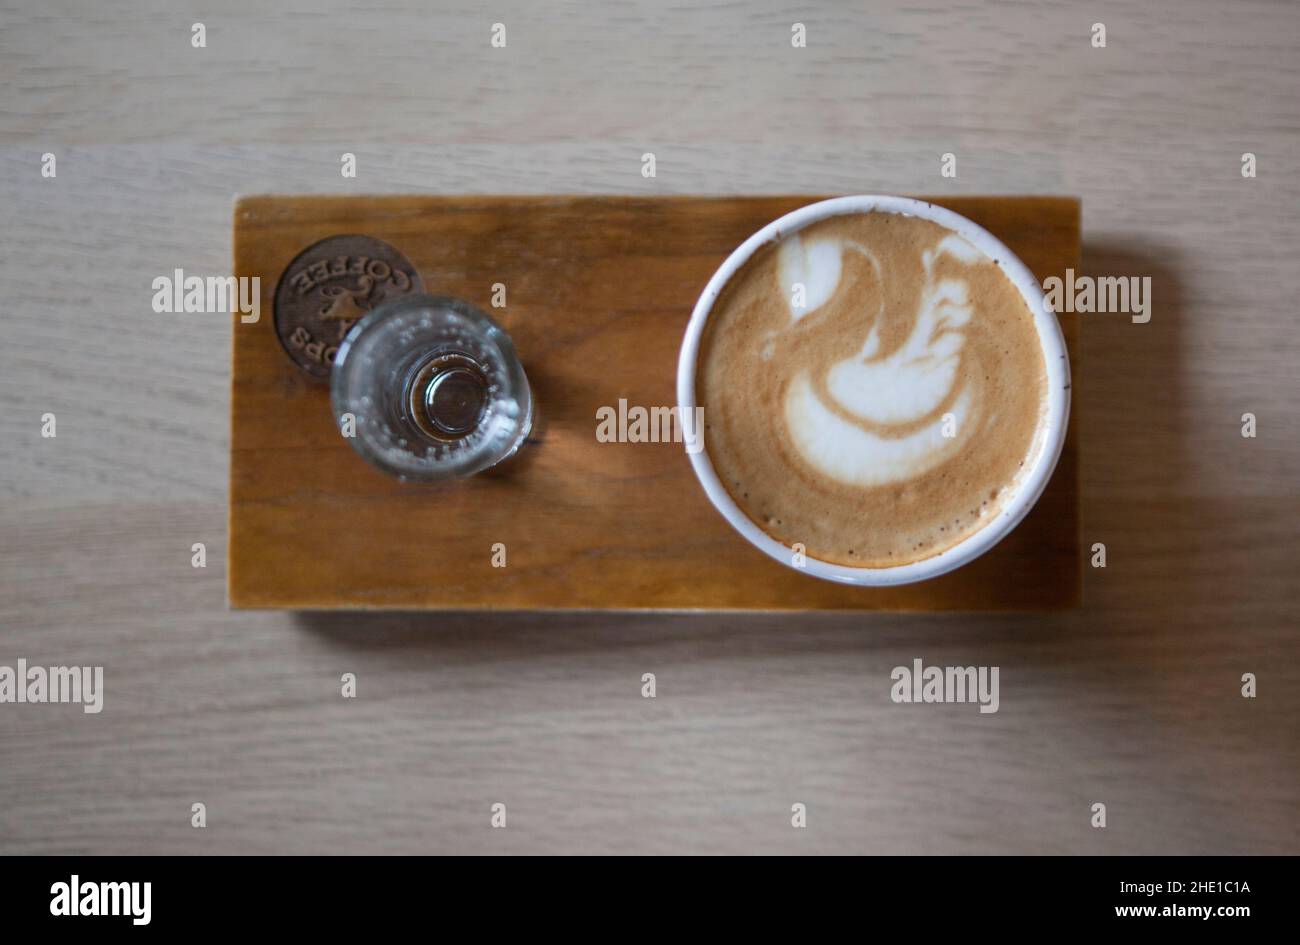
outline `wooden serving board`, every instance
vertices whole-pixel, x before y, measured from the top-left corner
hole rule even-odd
[[[742,539],[707,502],[680,444],[597,442],[597,408],[616,405],[672,406],[678,349],[690,311],[709,277],[730,251],[767,222],[822,197],[262,197],[240,199],[234,212],[234,274],[261,277],[261,320],[246,325],[234,317],[228,591],[232,607],[283,608],[862,610],[1017,610],[1068,607],[1080,601],[1077,425],[1073,422],[1058,469],[1035,509],[1007,539],[978,561],[935,580],[897,588],[851,588],[816,579],[772,561]],[[512,333],[543,418],[539,434],[506,466],[463,482],[433,486],[400,483],[370,468],[336,431],[325,384],[309,378],[287,357],[275,334],[272,301],[279,276],[297,253],[318,240],[342,232],[374,235],[399,249],[417,268],[427,291],[461,297],[492,313]],[[984,225],[1012,248],[1041,279],[1079,264],[1079,202],[1059,197],[928,198]],[[1078,339],[1075,315],[1062,320],[1073,361]],[[507,286],[506,308],[490,307],[494,282]],[[505,567],[494,567],[494,547],[505,549]]]

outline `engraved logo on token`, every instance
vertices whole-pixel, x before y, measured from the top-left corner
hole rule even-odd
[[[321,240],[300,253],[286,268],[277,287],[274,306],[275,323],[279,339],[292,360],[314,377],[327,380],[339,346],[352,326],[371,309],[384,302],[422,290],[421,281],[413,266],[401,253],[383,241],[363,235],[340,235]]]

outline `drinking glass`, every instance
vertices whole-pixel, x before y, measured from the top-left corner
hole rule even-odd
[[[407,481],[436,482],[467,477],[497,465],[516,453],[532,428],[534,413],[529,383],[509,335],[485,313],[462,299],[413,293],[374,308],[353,326],[340,346],[331,371],[331,404],[339,430],[365,460],[385,472]]]

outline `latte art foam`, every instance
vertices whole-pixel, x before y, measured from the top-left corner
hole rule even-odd
[[[933,222],[896,214],[868,213],[825,219],[760,250],[731,278],[710,312],[702,338],[696,395],[705,412],[705,446],[721,480],[743,511],[773,537],[789,546],[800,542],[811,557],[842,565],[886,567],[922,560],[956,544],[992,519],[1032,461],[1045,404],[1045,367],[1031,312],[1016,287],[991,259],[960,236]]]

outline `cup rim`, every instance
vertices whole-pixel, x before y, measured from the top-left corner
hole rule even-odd
[[[803,566],[793,564],[792,549],[766,533],[742,511],[721,482],[711,462],[704,430],[694,431],[704,446],[688,455],[695,474],[711,503],[734,529],[759,550],[788,567],[825,580],[860,586],[897,586],[943,575],[977,558],[1008,535],[1039,499],[1056,467],[1064,445],[1071,395],[1069,358],[1061,328],[1038,281],[1026,265],[988,230],[955,212],[920,199],[887,195],[852,195],[828,199],[796,209],[762,227],[736,248],[713,274],[696,303],[686,328],[678,361],[677,396],[680,417],[694,419],[696,405],[696,369],[703,330],[713,306],[727,282],[760,249],[821,220],[837,216],[875,212],[892,213],[929,220],[959,234],[995,262],[1017,288],[1032,313],[1046,369],[1047,399],[1038,448],[1029,471],[1022,475],[1011,500],[1004,504],[996,518],[963,540],[936,555],[902,565],[883,567],[855,567],[827,562],[806,554]]]

